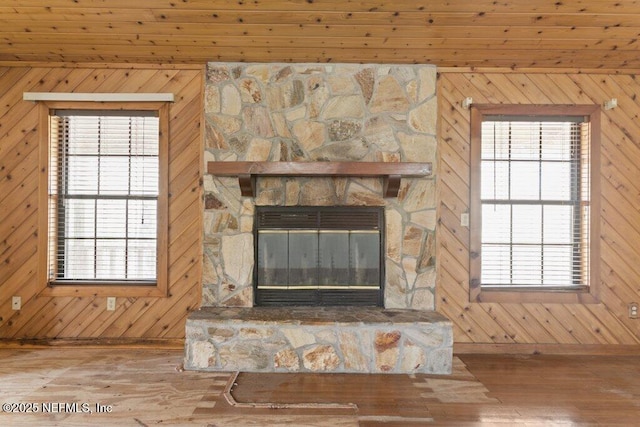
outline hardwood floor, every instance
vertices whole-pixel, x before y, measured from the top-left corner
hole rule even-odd
[[[454,373],[449,376],[415,375],[372,375],[209,373],[181,371],[182,352],[174,350],[106,348],[48,348],[44,349],[0,349],[0,403],[10,405],[0,415],[0,426],[84,426],[88,425],[173,426],[386,426],[451,425],[460,426],[483,425],[617,425],[640,425],[640,356],[556,356],[460,355],[454,358]]]

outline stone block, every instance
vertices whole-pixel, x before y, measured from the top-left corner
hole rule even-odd
[[[269,353],[265,347],[261,345],[259,341],[240,341],[225,345],[221,345],[219,351],[220,366],[222,370],[229,371],[248,371],[253,372],[268,371],[272,365],[270,363],[271,359]]]
[[[285,337],[288,341],[292,348],[298,348],[312,344],[316,343],[316,339],[314,335],[300,328],[284,328],[280,331]]]
[[[340,365],[340,360],[333,346],[327,345],[317,345],[305,350],[303,354],[303,364],[306,369],[313,372],[320,372],[335,371]]]
[[[370,104],[370,109],[372,113],[391,112],[406,112],[410,106],[410,104],[403,89],[396,79],[391,76],[385,76],[379,81]]]
[[[221,251],[225,269],[226,276],[230,278],[235,283],[241,285],[251,283],[251,277],[253,265],[253,235],[249,233],[231,235],[222,235],[222,246]]]
[[[185,364],[185,368],[200,369],[207,369],[215,366],[217,362],[217,359],[214,345],[207,341],[191,341],[189,344],[189,351],[190,355]]]
[[[370,356],[366,357],[367,352],[362,348],[361,335],[353,331],[344,331],[339,333],[339,347],[344,359],[344,367],[346,371],[353,372],[369,372]]]
[[[423,348],[406,339],[402,348],[402,357],[400,363],[400,370],[404,372],[420,371],[426,364],[426,354]]]
[[[271,138],[275,135],[270,118],[269,111],[264,107],[256,105],[251,105],[243,107],[242,111],[242,122],[245,128],[251,135],[266,138]]]
[[[221,106],[221,112],[226,115],[234,116],[240,113],[242,104],[240,92],[238,90],[234,85],[229,84],[224,86],[221,93],[221,97],[222,101]]]
[[[418,132],[431,135],[436,135],[437,111],[437,101],[435,96],[412,110],[409,115],[409,124],[412,129]]]
[[[325,138],[325,124],[315,121],[307,121],[305,120],[296,122],[292,130],[293,134],[296,138],[301,147],[308,151],[313,150],[323,145]]]
[[[276,370],[283,369],[289,372],[296,372],[300,370],[300,360],[298,354],[294,350],[290,349],[285,349],[276,353],[274,357],[274,367]]]
[[[375,367],[377,372],[391,372],[395,370],[400,354],[400,339],[402,335],[400,331],[396,330],[395,331],[387,332],[378,331],[375,336],[374,347],[376,352],[375,357]]]
[[[260,103],[263,98],[261,87],[255,79],[245,78],[246,79],[241,79],[238,83],[242,101],[246,103]]]

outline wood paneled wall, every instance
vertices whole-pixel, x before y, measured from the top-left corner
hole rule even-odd
[[[439,111],[439,159],[437,255],[438,270],[437,309],[454,321],[455,343],[516,344],[584,344],[595,345],[640,343],[640,320],[628,319],[628,302],[640,302],[640,154],[640,82],[632,75],[612,75],[553,73],[519,73],[513,72],[477,73],[452,71],[440,73],[438,83]],[[602,112],[601,171],[601,266],[600,304],[525,304],[469,303],[469,229],[460,226],[460,215],[469,208],[469,111],[461,108],[461,100],[471,96],[476,103],[557,104],[602,104],[606,100],[617,98],[619,107]]]
[[[198,66],[185,69],[152,67],[128,68],[48,68],[10,67],[0,69],[0,217],[0,338],[149,338],[178,339],[184,337],[186,316],[188,311],[199,306],[201,297],[202,205],[201,198],[202,140],[200,134],[202,107],[203,72]],[[36,282],[37,265],[38,203],[38,112],[37,104],[22,100],[23,91],[40,92],[173,92],[176,100],[170,107],[169,202],[169,296],[165,298],[118,298],[116,311],[106,311],[106,298],[93,296],[69,297],[42,297],[37,294],[42,285]],[[22,297],[22,310],[12,311],[11,300],[15,294]]]
[[[439,109],[438,256],[437,309],[454,321],[456,343],[512,344],[640,344],[640,321],[627,318],[628,302],[640,302],[640,171],[640,83],[631,75],[496,72],[478,73],[448,70],[440,73],[438,84]],[[202,109],[202,71],[156,67],[121,69],[8,67],[0,69],[0,219],[0,338],[183,338],[186,313],[200,304],[202,214],[200,182],[202,148],[199,128]],[[37,272],[38,160],[37,105],[22,100],[23,91],[130,92],[174,92],[177,100],[171,107],[170,169],[169,298],[118,298],[117,311],[107,312],[105,297],[70,297],[54,298],[37,296]],[[467,211],[469,202],[469,111],[461,108],[461,100],[470,96],[478,103],[601,103],[611,98],[617,98],[619,107],[602,112],[602,149],[601,303],[586,305],[469,303],[468,229],[460,226],[460,214]],[[22,296],[23,310],[11,311],[12,295]]]

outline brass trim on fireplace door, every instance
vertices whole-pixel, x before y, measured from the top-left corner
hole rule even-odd
[[[320,290],[325,289],[330,290],[353,289],[357,290],[370,289],[377,290],[380,288],[378,286],[368,285],[346,285],[342,286],[334,285],[284,285],[280,286],[276,285],[259,285],[258,289],[288,290]]]
[[[340,230],[326,229],[316,230],[318,229],[298,230],[295,229],[289,230],[263,229],[258,231],[259,234],[266,234],[303,233],[318,233],[341,234],[380,234],[380,230]]]
[[[319,233],[325,233],[336,234],[340,233],[363,234],[380,234],[380,231],[376,229],[377,230],[341,230],[321,229],[323,230],[318,230]]]

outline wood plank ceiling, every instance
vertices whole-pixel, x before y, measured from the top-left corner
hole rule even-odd
[[[443,67],[559,68],[632,71],[640,69],[640,1],[632,0],[341,0],[48,0],[7,0],[0,2],[0,61],[33,62],[199,64],[207,61],[428,63]]]

